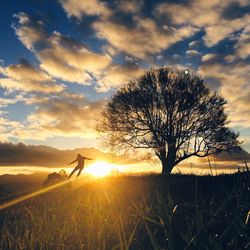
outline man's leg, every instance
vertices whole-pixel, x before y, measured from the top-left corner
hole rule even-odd
[[[80,168],[78,173],[77,176],[78,177],[79,177],[83,169],[84,168]]]
[[[79,167],[77,166],[76,166],[71,173],[68,178],[68,179],[71,178],[72,175],[77,171]]]

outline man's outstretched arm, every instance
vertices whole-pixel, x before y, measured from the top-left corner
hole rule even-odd
[[[87,157],[84,157],[85,160],[95,160]]]
[[[77,160],[77,159],[76,159],[71,162],[66,165],[69,165],[73,163],[78,161]]]

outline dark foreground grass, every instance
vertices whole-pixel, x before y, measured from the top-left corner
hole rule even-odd
[[[33,198],[11,208],[0,212],[0,249],[128,249],[246,249],[250,249],[250,241],[248,216],[250,205],[249,172],[232,175],[212,177],[207,176],[201,177],[177,175],[171,176],[168,181],[166,176],[155,175],[134,177],[130,176],[107,178],[90,183],[77,188],[67,185],[56,190]]]

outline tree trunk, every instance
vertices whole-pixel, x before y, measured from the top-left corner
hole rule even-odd
[[[175,165],[176,153],[175,146],[174,144],[170,144],[168,147],[168,150],[167,155],[165,149],[160,152],[160,158],[162,165],[162,174],[165,174],[170,175],[171,172]]]
[[[168,166],[167,162],[166,153],[164,157],[163,155],[160,159],[162,164],[162,174],[170,174],[168,171]]]

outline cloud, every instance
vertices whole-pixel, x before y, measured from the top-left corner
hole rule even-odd
[[[150,55],[158,53],[167,48],[171,45],[188,37],[193,35],[197,30],[196,28],[189,25],[182,25],[177,27],[165,25],[163,26],[157,23],[154,19],[143,17],[141,10],[144,1],[129,0],[129,1],[122,0],[115,2],[112,6],[106,2],[96,0],[90,1],[60,0],[61,4],[69,17],[73,16],[79,19],[83,18],[84,15],[91,16],[98,16],[98,17],[92,26],[100,39],[104,39],[113,47],[120,51],[138,58],[144,59]],[[125,15],[132,14],[130,20],[134,25],[128,25],[127,18],[125,22],[122,18],[118,21],[119,17]]]
[[[50,76],[55,78],[74,83],[89,85],[95,79],[98,91],[105,91],[111,88],[120,86],[134,77],[136,77],[143,71],[138,65],[125,63],[125,65],[112,63],[112,58],[106,53],[102,54],[96,53],[86,48],[86,46],[70,37],[55,31],[49,35],[43,29],[44,25],[38,27],[35,21],[26,14],[22,13],[16,16],[19,20],[19,26],[15,26],[15,31],[18,35],[22,30],[22,36],[18,36],[25,46],[27,46],[27,39],[29,39],[29,46],[35,54],[40,63],[40,67]],[[35,29],[39,27],[39,31],[45,35],[43,41],[33,40],[29,37],[29,33],[25,33],[25,26]],[[115,47],[109,46],[109,51]]]
[[[81,43],[70,37],[55,31],[51,34],[47,34],[44,29],[44,25],[41,24],[34,21],[31,17],[24,13],[21,13],[15,16],[18,18],[18,25],[15,26],[15,31],[23,45],[33,51],[40,63],[40,67],[46,71],[51,76],[66,81],[77,83],[86,84],[88,85],[91,79],[90,74],[97,74],[111,63],[111,59],[109,56],[96,53],[91,51]],[[40,35],[31,35],[37,33]]]
[[[242,149],[231,153],[223,152],[215,156],[216,161],[220,162],[239,161],[245,161],[249,162],[250,160],[250,154],[246,151]]]
[[[47,34],[44,30],[44,23],[33,18],[25,13],[21,12],[18,14],[13,16],[17,18],[19,22],[19,26],[13,25],[13,27],[19,39],[24,45],[24,46],[30,50],[34,51],[37,44],[38,46],[40,42],[45,40],[47,38]]]
[[[60,2],[68,17],[77,17],[75,18],[80,19],[86,16],[97,16],[103,19],[108,18],[112,16],[114,11],[114,7],[112,10],[108,5],[108,2],[97,0],[86,1],[68,0],[60,0]],[[140,11],[142,4],[143,6],[143,1],[141,0],[119,0],[114,2],[115,11],[120,10],[118,11],[122,11],[126,13],[136,13]]]
[[[49,137],[56,136],[60,136],[69,137],[76,136],[80,138],[96,138],[96,130],[95,132],[97,118],[99,117],[103,107],[104,107],[106,101],[102,100],[93,102],[87,100],[84,96],[66,92],[64,92],[55,96],[50,96],[49,100],[39,103],[36,110],[27,117],[27,121],[17,128],[13,130],[12,135],[15,137],[23,140],[35,138],[39,140],[43,140]]]
[[[235,55],[241,59],[247,59],[250,55],[250,24],[243,29],[243,30],[237,40],[237,42],[235,46],[236,50],[236,51]]]
[[[237,17],[233,16],[231,19],[229,11],[225,17],[225,11],[230,4],[236,2],[232,0],[226,1],[217,0],[211,1],[205,1],[193,0],[187,3],[180,4],[176,4],[164,3],[157,6],[155,13],[162,16],[170,16],[173,23],[177,25],[189,24],[202,30],[204,29],[205,33],[203,39],[206,45],[210,47],[215,45],[227,37],[234,32],[239,31],[250,21],[250,15],[246,12],[241,11],[242,15],[238,15]],[[243,8],[241,9],[248,8],[247,1],[238,1],[238,5]]]
[[[60,1],[69,16],[75,16],[80,18],[84,15],[100,15],[99,19],[92,24],[99,38],[104,39],[110,43],[105,45],[108,50],[108,54],[102,54],[94,52],[89,49],[83,44],[70,37],[55,31],[49,34],[45,31],[45,25],[24,13],[20,13],[16,16],[18,19],[18,24],[14,26],[15,31],[22,43],[35,54],[40,63],[40,68],[46,72],[51,77],[65,81],[80,84],[89,85],[95,81],[98,89],[103,91],[113,87],[119,86],[133,77],[137,77],[142,71],[138,66],[132,66],[125,63],[124,65],[113,63],[111,57],[123,52],[134,57],[145,59],[162,51],[171,45],[188,37],[194,34],[197,30],[190,26],[182,26],[177,28],[170,26],[161,27],[153,19],[134,16],[133,18],[136,25],[134,28],[128,27],[124,24],[115,22],[108,13],[109,7],[102,2],[96,1],[89,3],[83,3],[79,6],[79,1]],[[115,5],[125,12],[134,12],[139,11],[140,4],[134,1],[122,1]],[[5,80],[5,86],[10,84]],[[132,72],[127,72],[128,68]],[[73,7],[70,10],[69,6]]]
[[[222,22],[216,25],[210,26],[206,28],[206,35],[204,36],[204,40],[207,46],[211,46],[215,45],[219,42],[228,37],[231,33],[241,30],[246,24],[246,23],[250,22],[250,16],[248,15],[246,15],[246,16],[240,19],[233,20],[228,23],[227,22],[227,21]]]
[[[186,55],[190,56],[191,57],[195,56],[199,56],[202,54],[198,51],[193,49],[194,50],[188,50],[186,51]]]
[[[68,17],[72,17],[72,16],[77,18],[80,19],[85,15],[94,16],[109,16],[111,13],[110,9],[107,7],[105,3],[98,0],[85,1],[71,0],[60,0],[60,2],[66,13],[67,13]]]
[[[115,64],[111,66],[105,71],[103,75],[99,80],[99,87],[96,89],[99,91],[106,91],[107,89],[120,87],[121,86],[129,82],[129,81],[138,77],[142,74],[144,70],[137,64],[133,62],[128,62],[122,65],[115,65]]]
[[[0,97],[0,108],[2,108],[8,106],[8,105],[16,103],[16,100],[7,98],[4,98]]]
[[[40,67],[51,77],[70,82],[88,85],[95,79],[98,91],[103,91],[113,87],[117,87],[132,79],[133,77],[137,77],[142,71],[140,67],[131,63],[115,64],[110,56],[114,56],[118,50],[139,58],[145,58],[159,52],[174,43],[194,34],[196,30],[191,27],[181,27],[177,29],[173,27],[167,27],[163,28],[159,27],[153,19],[148,18],[134,17],[137,24],[135,28],[130,28],[125,25],[111,21],[108,15],[97,21],[93,24],[98,36],[109,41],[108,51],[115,51],[114,53],[104,54],[95,53],[79,42],[70,37],[55,31],[50,34],[44,31],[44,24],[37,21],[24,13],[16,15],[19,22],[15,27],[15,31],[22,43],[35,54],[40,63]],[[122,1],[118,8],[131,8],[137,4],[133,1],[125,2]],[[84,9],[87,5],[83,4],[79,11],[87,15],[91,15],[94,13],[91,8]],[[95,1],[94,4],[100,4],[102,11],[108,7],[99,2]],[[71,4],[77,4],[77,2],[71,1],[62,1],[68,6]],[[32,31],[40,35],[34,36],[29,36]],[[82,17],[79,13],[78,18]]]
[[[171,45],[188,37],[194,35],[197,30],[193,27],[189,26],[183,26],[179,28],[169,27],[164,28],[159,26],[153,19],[147,18],[141,18],[135,17],[135,26],[131,28],[125,25],[116,23],[109,21],[98,21],[93,24],[93,28],[96,30],[98,37],[107,40],[112,46],[121,51],[138,58],[144,59],[149,56],[158,53],[167,48]]]
[[[213,53],[210,53],[203,55],[201,61],[203,62],[207,62],[205,63],[210,62],[211,62],[215,60],[218,60],[218,55]]]
[[[64,88],[64,86],[56,83],[56,81],[42,70],[38,68],[36,68],[27,61],[22,59],[19,64],[14,65],[10,65],[4,68],[0,66],[1,73],[5,76],[0,78],[0,86],[9,90],[17,90],[27,92],[35,92],[50,93],[61,92]]]
[[[200,46],[201,42],[200,40],[193,40],[195,41],[191,41],[189,44],[189,48],[192,49],[196,49]]]
[[[16,144],[10,143],[4,143],[0,142],[0,166],[14,166],[21,165],[36,166],[59,167],[66,166],[66,164],[76,158],[76,155],[79,153],[87,157],[92,158],[96,160],[101,159],[99,160],[110,162],[111,160],[116,162],[116,164],[129,164],[138,163],[142,161],[127,155],[118,155],[107,152],[105,153],[97,149],[93,148],[80,148],[72,150],[58,150],[58,149],[42,145],[38,146],[28,145],[21,143]],[[72,167],[72,165],[67,167]]]
[[[245,59],[250,56],[250,43],[248,42],[246,43],[241,43],[237,45],[237,54],[241,59]]]
[[[218,80],[220,83],[220,87],[219,92],[226,98],[228,102],[226,110],[229,115],[230,120],[232,125],[237,126],[242,126],[249,127],[250,121],[250,105],[249,101],[250,97],[250,86],[249,82],[250,72],[250,66],[241,62],[232,64],[225,64],[214,61],[210,63],[205,63],[200,66],[199,71],[204,77]]]
[[[85,47],[85,46],[69,37],[63,35],[55,31],[49,38],[47,42],[48,42],[49,47],[37,53],[38,58],[41,63],[41,67],[54,77],[59,78],[63,80],[77,83],[88,84],[91,78],[89,74],[90,73],[97,75],[111,63],[111,58],[106,55],[103,55],[92,52]]]
[[[118,9],[124,11],[122,12],[132,13],[136,13],[140,12],[141,8],[143,4],[143,1],[137,0],[121,0],[119,1],[118,1],[117,5]]]
[[[12,121],[10,120],[1,116],[0,119],[0,141],[8,141],[10,138],[12,134],[12,131],[17,128],[18,128],[20,124],[18,123],[20,122]]]
[[[66,166],[66,164],[76,158],[76,155],[79,153],[84,156],[92,158],[92,159],[110,162],[115,162],[116,164],[127,165],[127,168],[131,164],[136,164],[148,161],[147,157],[143,157],[143,155],[136,152],[133,155],[129,154],[122,154],[118,155],[114,153],[108,152],[104,152],[98,149],[85,147],[71,150],[61,150],[43,145],[36,146],[32,145],[28,145],[21,143],[15,144],[7,142],[0,142],[0,162],[1,166],[20,166],[24,165],[29,166],[34,166],[59,167]],[[250,156],[248,152],[244,150],[243,150],[229,154],[224,152],[216,156],[215,157],[216,163],[219,163],[218,170],[223,169],[230,169],[232,165],[228,166],[229,162],[250,161]],[[198,166],[194,163],[193,168],[203,169],[210,166],[204,165],[200,165],[201,163],[205,163],[204,160],[200,160]],[[177,168],[189,167],[190,169],[190,164],[183,163]],[[219,164],[227,161],[227,166]]]

